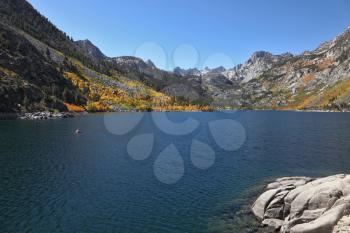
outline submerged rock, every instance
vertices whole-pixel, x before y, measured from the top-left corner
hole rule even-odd
[[[350,212],[350,175],[340,174],[323,178],[315,179],[304,177],[291,177],[281,178],[270,184],[266,187],[266,191],[260,195],[253,205],[252,210],[255,216],[262,220],[262,227],[267,226],[283,233],[323,233],[342,232],[349,232],[350,219],[346,217]],[[344,231],[345,228],[349,231]]]

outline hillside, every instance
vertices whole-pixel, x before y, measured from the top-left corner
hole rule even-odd
[[[138,66],[129,66],[123,63],[124,58],[108,58],[95,46],[89,40],[79,41],[74,41],[63,32],[58,29],[39,13],[27,2],[23,0],[0,0],[0,25],[1,29],[0,40],[0,112],[24,112],[50,110],[55,111],[108,111],[131,110],[184,110],[201,109],[206,107],[193,105],[188,102],[179,101],[175,98],[155,90],[160,90],[172,83],[177,82],[166,81],[172,78],[170,74],[152,67],[153,75],[143,75]],[[145,62],[137,58],[140,64]],[[145,73],[149,65],[145,64]]]
[[[261,74],[250,80],[242,85],[245,92],[247,101],[253,107],[265,106],[270,108],[287,109],[309,109],[350,110],[350,58],[350,28],[331,41],[323,44],[313,51],[307,51],[300,55],[294,56],[287,59],[283,58],[278,60],[271,68],[266,70]]]
[[[247,62],[227,70],[221,67],[201,71],[197,69],[184,70],[178,67],[172,72],[160,70],[152,62],[129,56],[111,58],[106,56],[89,40],[76,41],[57,28],[46,18],[40,14],[25,0],[0,0],[0,112],[27,112],[48,110],[53,111],[109,111],[132,110],[191,110],[216,108],[287,109],[350,110],[350,28],[330,42],[324,43],[314,50],[296,56],[289,53],[277,55],[262,51],[254,53]]]

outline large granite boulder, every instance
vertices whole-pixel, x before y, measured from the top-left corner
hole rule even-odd
[[[265,188],[267,189],[255,202],[251,208],[255,216],[262,220],[262,226],[268,226],[273,228],[277,231],[284,233],[332,233],[333,229],[337,230],[335,227],[340,219],[350,214],[350,175],[339,174],[339,175],[316,179],[305,177],[291,177],[281,178],[270,184]]]

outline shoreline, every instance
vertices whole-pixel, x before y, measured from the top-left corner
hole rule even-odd
[[[97,113],[121,113],[125,112],[126,113],[131,112],[129,113],[143,112],[141,113],[150,112],[214,112],[237,111],[265,111],[288,112],[312,113],[350,113],[350,110],[339,111],[333,110],[302,110],[282,109],[284,110],[278,109],[215,109],[217,110],[207,111],[196,110],[190,111],[182,111],[160,110],[151,111],[133,110],[127,110],[109,111],[87,112],[89,111],[79,112],[60,112],[56,113],[47,111],[29,112],[19,113],[0,113],[0,120],[38,120],[53,119],[72,118],[77,116],[90,114]]]

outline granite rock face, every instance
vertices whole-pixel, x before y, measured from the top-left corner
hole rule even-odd
[[[342,232],[350,232],[343,229],[349,230],[349,218],[345,216],[350,215],[350,175],[340,174],[337,175],[316,179],[305,177],[291,177],[281,178],[270,184],[265,188],[267,189],[255,202],[252,207],[252,211],[256,217],[262,220],[262,226],[267,226],[272,227],[278,231],[284,233],[323,233]]]
[[[349,216],[344,216],[337,224],[334,228],[333,231],[333,233],[345,233],[350,232],[350,216],[348,215]]]

